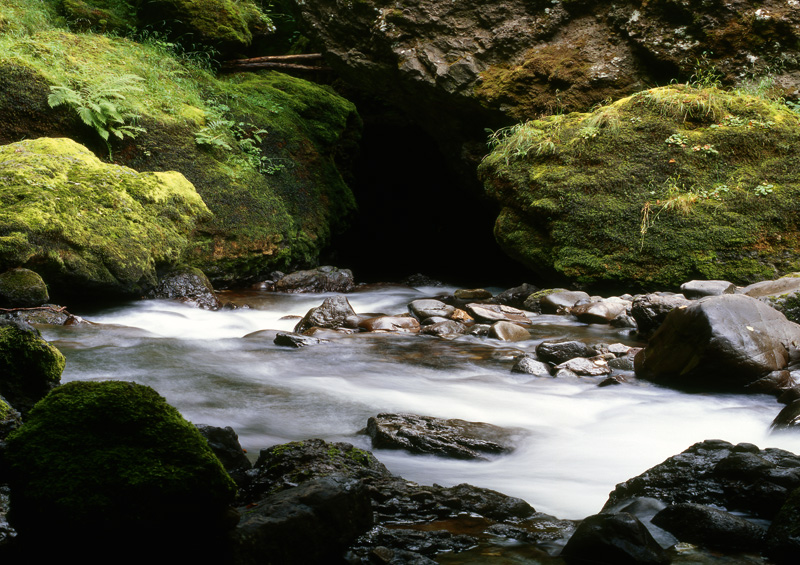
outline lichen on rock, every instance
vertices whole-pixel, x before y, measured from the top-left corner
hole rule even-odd
[[[0,214],[0,266],[5,268],[36,264],[36,269],[51,286],[57,282],[61,291],[98,289],[118,293],[134,293],[155,282],[157,266],[178,263],[188,244],[188,236],[199,219],[208,214],[206,206],[189,181],[177,172],[139,173],[127,168],[103,163],[86,148],[69,139],[42,138],[0,146],[0,200],[4,204]]]

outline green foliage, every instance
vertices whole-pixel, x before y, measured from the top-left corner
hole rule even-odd
[[[93,128],[106,143],[111,153],[109,138],[112,134],[121,140],[126,136],[133,138],[145,129],[130,123],[137,119],[138,115],[130,111],[125,104],[127,94],[143,91],[140,85],[144,78],[131,74],[108,76],[98,84],[83,84],[77,90],[64,86],[50,86],[51,92],[48,98],[48,104],[52,107],[67,105],[77,112],[83,123]]]

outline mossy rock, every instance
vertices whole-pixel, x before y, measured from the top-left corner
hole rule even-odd
[[[11,307],[33,307],[40,306],[50,300],[47,287],[43,279],[36,273],[28,269],[19,268],[0,273],[0,306]]]
[[[496,136],[496,147],[479,167],[487,192],[500,203],[501,211],[495,226],[495,237],[506,252],[551,282],[571,280],[597,287],[676,287],[691,279],[721,279],[744,285],[800,269],[800,256],[796,251],[800,237],[800,215],[795,204],[800,192],[800,116],[784,105],[746,94],[684,85],[674,85],[644,91],[591,112],[552,116],[515,126]]]
[[[25,412],[55,387],[59,385],[61,374],[65,366],[65,359],[61,352],[41,337],[39,331],[24,323],[0,319],[0,393],[19,410]]]
[[[83,382],[75,381],[57,388],[31,410],[22,427],[8,437],[6,459],[10,471],[11,501],[11,521],[20,534],[29,538],[69,537],[84,532],[77,538],[86,543],[85,532],[91,532],[91,543],[105,540],[135,540],[152,549],[154,541],[166,537],[181,545],[183,535],[192,534],[197,542],[219,531],[226,522],[225,515],[235,496],[235,485],[196,428],[151,388],[130,382]]]
[[[103,163],[90,151],[72,140],[42,138],[0,146],[0,177],[4,181],[0,188],[0,267],[34,266],[53,289],[55,285],[63,292],[101,291],[120,294],[137,293],[156,282],[157,266],[178,263],[188,245],[188,236],[198,220],[208,213],[206,206],[191,184],[178,172],[139,173],[127,168]]]

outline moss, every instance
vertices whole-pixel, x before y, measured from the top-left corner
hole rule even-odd
[[[800,193],[800,117],[780,104],[739,93],[677,85],[648,90],[585,114],[555,116],[515,127],[484,161],[480,171],[488,192],[504,206],[495,226],[496,238],[509,254],[543,275],[558,275],[594,285],[640,284],[646,287],[674,287],[692,278],[723,279],[742,284],[774,277],[775,273],[794,271],[800,264],[800,258],[795,251],[800,232],[795,200]],[[537,151],[544,138],[551,143],[551,152]]]
[[[36,273],[27,269],[19,269],[19,268],[0,273],[0,305],[19,307],[39,306],[50,300],[46,285],[40,276]]]
[[[142,288],[155,282],[157,266],[179,262],[188,244],[188,236],[198,218],[208,213],[206,207],[190,183],[176,172],[141,173],[119,166],[104,164],[91,152],[71,140],[41,138],[0,147],[0,176],[5,181],[0,189],[0,231],[4,238],[0,250],[0,265],[6,268],[18,265],[34,265],[50,284],[73,285],[84,289],[93,287],[121,293],[139,292]]]
[[[234,500],[235,485],[196,428],[151,388],[133,383],[110,382],[71,382],[56,389],[34,407],[22,427],[8,437],[7,461],[11,471],[12,499],[12,521],[20,532],[36,533],[43,515],[71,532],[87,529],[100,534],[136,538],[143,531],[158,533],[165,526],[171,533],[176,512],[182,516],[180,529],[197,527],[206,532],[220,525],[225,508]]]

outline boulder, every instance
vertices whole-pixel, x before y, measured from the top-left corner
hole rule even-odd
[[[689,300],[701,298],[708,296],[715,296],[725,294],[734,294],[736,290],[736,286],[730,282],[719,280],[694,280],[682,284],[680,288],[681,292]]]
[[[310,309],[302,319],[295,326],[294,333],[302,333],[312,327],[330,328],[334,329],[342,327],[348,324],[348,319],[355,317],[356,313],[345,296],[341,295],[337,295],[326,298],[320,306]]]
[[[3,449],[4,441],[8,435],[22,424],[22,415],[15,409],[0,395],[0,452]],[[3,472],[4,466],[0,466],[0,483],[4,483]],[[2,455],[0,455],[0,460],[2,459]]]
[[[86,531],[92,532],[92,543],[107,550],[121,542],[138,554],[156,551],[166,542],[193,545],[201,542],[209,548],[232,526],[229,511],[237,488],[198,430],[151,388],[133,383],[116,381],[73,381],[55,389],[29,413],[24,425],[9,437],[6,458],[9,467],[13,526],[31,542],[38,540],[57,541],[70,551],[85,543]]]
[[[273,340],[276,345],[296,348],[300,348],[315,345],[326,342],[327,340],[311,336],[289,332],[277,332]]]
[[[518,323],[529,324],[530,320],[526,312],[513,307],[495,304],[470,303],[466,305],[466,310],[472,317],[478,321],[488,323],[493,323],[500,320]]]
[[[184,266],[173,270],[160,277],[158,284],[150,294],[152,298],[169,299],[176,299],[182,302],[207,310],[219,310],[222,306],[211,283],[204,273],[196,267]]]
[[[586,323],[610,324],[615,318],[625,313],[632,303],[618,299],[604,299],[604,300],[575,305],[570,309],[570,313],[580,321]]]
[[[636,355],[635,366],[637,376],[662,384],[697,390],[720,390],[745,392],[760,379],[775,371],[783,371],[800,357],[800,325],[788,321],[783,314],[755,299],[742,295],[722,295],[701,299],[686,307],[680,307],[672,311],[651,338],[647,347]],[[761,382],[757,391],[778,394],[782,385]]]
[[[436,317],[449,318],[456,310],[454,306],[448,305],[441,301],[433,299],[419,299],[411,302],[408,306],[409,312],[422,322],[427,318]]]
[[[0,274],[0,307],[10,308],[25,307],[36,307],[46,303],[49,299],[47,287],[43,279],[36,273],[28,269],[16,268]]]
[[[489,331],[489,337],[505,341],[515,342],[524,341],[531,339],[531,335],[529,331],[518,324],[502,320],[494,323]]]
[[[800,277],[797,272],[775,280],[763,281],[749,285],[741,289],[741,293],[761,300],[783,313],[791,321],[800,323],[800,296],[798,292],[800,288]]]
[[[561,370],[565,369],[579,376],[599,376],[611,374],[612,370],[609,366],[607,361],[601,356],[597,356],[590,358],[580,357],[568,360],[556,366],[555,370]]]
[[[340,269],[330,266],[324,266],[309,270],[297,271],[286,275],[275,282],[274,287],[277,292],[298,293],[320,293],[325,292],[346,293],[351,291],[355,285],[352,272],[347,269]]]
[[[545,291],[541,293],[535,293],[526,299],[525,306],[527,307],[529,302],[538,302],[539,306],[539,311],[543,313],[560,314],[570,311],[573,306],[582,301],[590,301],[591,297],[586,292],[580,291],[557,290],[557,289],[553,291]]]
[[[244,469],[245,470],[250,469],[252,465],[247,457],[238,440],[238,436],[232,427],[227,426],[223,428],[204,424],[196,424],[198,430],[206,440],[209,446],[228,472]]]
[[[728,552],[760,552],[764,545],[765,528],[743,518],[709,506],[690,503],[681,503],[668,506],[653,517],[652,523],[674,535],[680,541]]]
[[[364,331],[373,332],[387,332],[418,333],[420,330],[420,325],[417,319],[410,316],[379,316],[365,319],[358,322],[358,327]]]
[[[800,487],[793,491],[774,518],[767,532],[765,553],[774,561],[782,565],[789,565],[795,563],[800,552]]]
[[[663,322],[669,312],[676,308],[689,305],[690,301],[681,294],[670,294],[666,295],[658,294],[647,294],[638,296],[633,300],[631,308],[631,315],[635,319],[637,326],[637,331],[640,337],[647,338],[653,334]]]
[[[536,354],[539,360],[557,365],[578,357],[592,357],[597,354],[597,350],[593,347],[581,341],[571,340],[572,341],[551,342],[545,341],[536,346]]]
[[[42,338],[39,331],[23,322],[0,319],[0,394],[8,400],[13,406],[24,414],[37,402],[47,395],[47,393],[59,385],[61,374],[65,366],[65,359],[61,352]]]
[[[612,514],[597,514],[584,519],[567,542],[560,555],[568,565],[579,564],[616,565],[657,565],[669,563],[667,555],[640,520],[633,515],[624,512]]]
[[[481,288],[474,289],[457,289],[453,295],[456,300],[465,301],[488,300],[492,298],[492,294],[491,292]]]
[[[771,430],[784,430],[791,429],[795,431],[800,431],[800,399],[796,399],[786,405],[774,419],[770,427]]]
[[[467,326],[460,322],[453,320],[444,320],[423,326],[420,330],[421,334],[429,335],[446,336],[460,335],[467,332]],[[427,319],[432,321],[432,318]]]
[[[524,282],[523,284],[506,290],[486,301],[487,302],[505,305],[520,309],[524,309],[525,300],[531,295],[539,290],[539,288],[533,285]]]
[[[104,163],[86,148],[69,139],[38,138],[0,146],[0,174],[5,180],[0,187],[0,196],[7,202],[0,217],[0,267],[33,265],[52,289],[57,288],[61,294],[83,294],[94,292],[136,295],[157,282],[156,265],[174,264],[188,248],[190,235],[197,222],[208,215],[207,207],[190,182],[178,172],[138,173],[128,168]]]
[[[446,419],[408,414],[391,414],[383,413],[368,419],[366,433],[371,437],[373,449],[403,449],[413,453],[433,454],[460,459],[471,459],[486,460],[487,456],[508,453],[514,450],[514,433],[500,427],[480,422],[471,422],[455,419]]]
[[[528,374],[539,377],[551,377],[550,366],[548,364],[538,360],[528,355],[524,355],[517,360],[512,368],[512,373]]]

